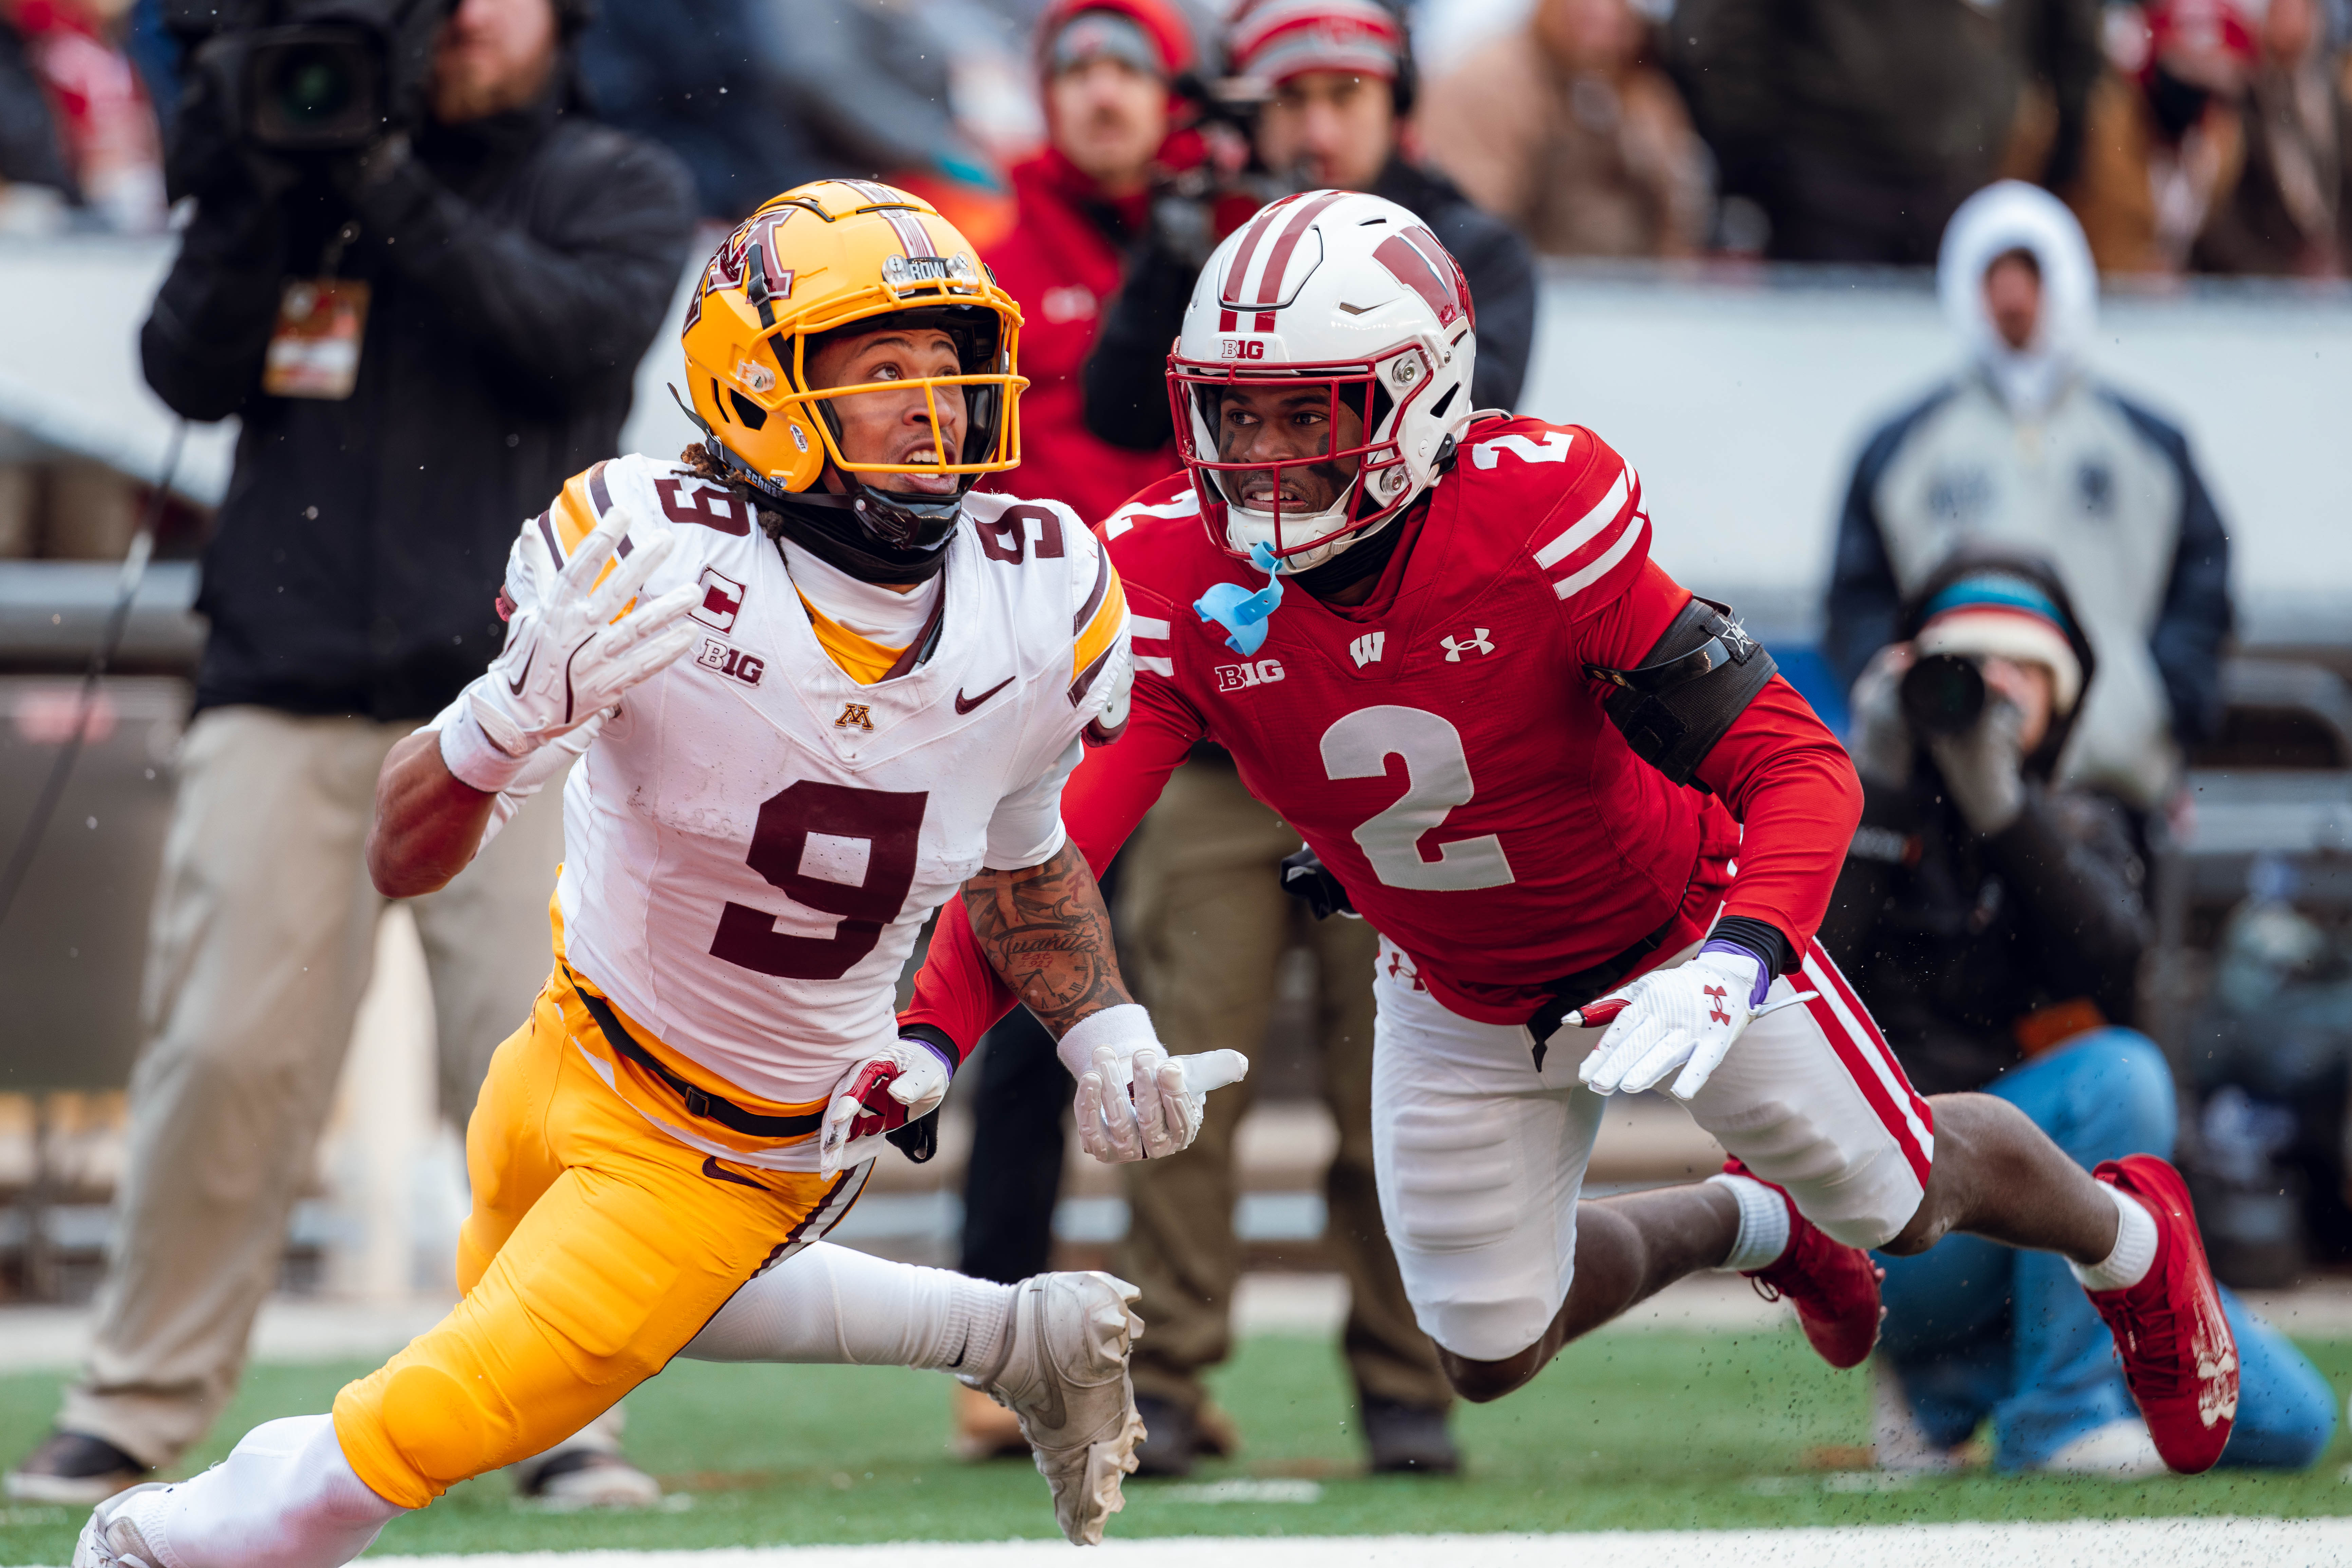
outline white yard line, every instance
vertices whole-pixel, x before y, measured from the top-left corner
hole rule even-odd
[[[2029,1523],[2017,1522],[1689,1531],[1343,1537],[1192,1537],[1113,1541],[1092,1558],[1145,1568],[1192,1568],[1212,1561],[1221,1568],[1428,1568],[1429,1564],[1475,1563],[1480,1568],[1718,1568],[1742,1563],[1778,1568],[1985,1568],[1990,1563],[2074,1568],[2342,1568],[2352,1562],[2352,1519],[2300,1521],[2225,1518]],[[661,1552],[611,1552],[390,1559],[404,1568],[1018,1568],[1073,1562],[1062,1542],[1032,1541],[963,1545],[927,1543]]]
[[[1479,1568],[1721,1568],[1750,1563],[1761,1568],[1988,1568],[1988,1564],[2065,1568],[2340,1568],[2352,1563],[2352,1519],[2177,1518],[2108,1521],[2000,1522],[1759,1530],[1532,1534],[1189,1537],[1112,1541],[1087,1560],[1147,1568],[1191,1568],[1212,1561],[1221,1568],[1427,1568],[1431,1564],[1475,1563]],[[1070,1548],[1056,1540],[962,1544],[930,1542],[658,1552],[617,1551],[367,1558],[400,1568],[1034,1568],[1071,1563]]]

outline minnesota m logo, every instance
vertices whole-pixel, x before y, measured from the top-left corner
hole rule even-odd
[[[874,729],[870,717],[870,704],[849,702],[845,704],[842,714],[835,721],[836,728],[856,728],[870,731]]]

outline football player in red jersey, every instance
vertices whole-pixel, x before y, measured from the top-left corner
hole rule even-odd
[[[1491,1399],[1529,1380],[1564,1343],[1690,1271],[1734,1268],[1790,1299],[1815,1348],[1839,1367],[1867,1356],[1880,1313],[1868,1247],[1911,1254],[1954,1228],[2066,1257],[2110,1323],[2158,1447],[2176,1470],[2208,1468],[2228,1438],[2237,1394],[2235,1352],[2178,1174],[2149,1158],[2084,1173],[2011,1107],[1983,1095],[1916,1096],[1855,995],[1812,939],[1859,816],[1860,789],[1843,750],[1723,608],[1692,597],[1651,560],[1640,478],[1592,432],[1465,406],[1476,339],[1469,293],[1452,258],[1410,211],[1370,195],[1322,191],[1273,204],[1221,246],[1198,281],[1169,371],[1184,471],[1144,491],[1101,528],[1131,598],[1138,682],[1126,739],[1088,757],[1064,795],[1065,820],[1097,866],[1116,850],[1196,740],[1223,745],[1252,791],[1307,839],[1289,872],[1307,892],[1369,919],[1381,932],[1373,1124],[1382,1211],[1416,1314],[1465,1397]],[[1578,1202],[1605,1095],[1663,1087],[1734,1155],[1727,1173],[1694,1186]],[[968,1045],[1011,1001],[950,905],[902,1024]],[[1004,911],[967,905],[1000,943]]]

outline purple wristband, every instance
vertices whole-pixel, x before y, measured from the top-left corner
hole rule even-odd
[[[901,1034],[898,1037],[901,1044],[912,1043],[921,1045],[939,1058],[951,1079],[960,1065],[945,1047],[922,1035]]]
[[[1769,961],[1748,945],[1731,938],[1717,937],[1706,942],[1699,951],[1701,955],[1712,952],[1749,957],[1757,963],[1758,979],[1748,1005],[1752,1011],[1762,1006],[1771,984],[1773,977]]]

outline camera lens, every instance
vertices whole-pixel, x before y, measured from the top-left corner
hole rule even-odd
[[[294,26],[266,30],[254,37],[248,51],[246,80],[249,110],[248,133],[262,146],[290,152],[330,152],[362,146],[381,132],[385,110],[383,50],[380,40],[352,26],[339,25]]]
[[[278,109],[290,125],[315,125],[334,120],[349,107],[356,88],[347,69],[348,57],[342,50],[306,49],[293,52],[281,63],[276,95]]]
[[[1974,727],[1984,709],[1986,693],[1982,675],[1975,659],[1947,654],[1922,658],[1904,675],[1900,688],[1900,700],[1909,724],[1925,735],[1958,735]]]

